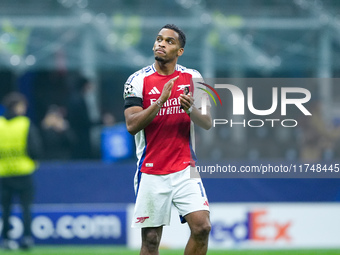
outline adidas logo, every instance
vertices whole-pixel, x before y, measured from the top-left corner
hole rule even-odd
[[[148,93],[149,95],[154,94],[161,94],[159,90],[155,87],[153,87],[151,91]]]

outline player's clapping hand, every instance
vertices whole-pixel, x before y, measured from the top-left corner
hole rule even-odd
[[[162,104],[165,103],[170,96],[171,95],[171,91],[175,82],[179,77],[180,76],[177,76],[171,79],[164,85],[161,96],[159,97],[161,98],[159,98]]]

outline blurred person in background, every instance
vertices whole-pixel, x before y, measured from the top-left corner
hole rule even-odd
[[[108,127],[114,126],[116,123],[116,119],[113,113],[109,111],[103,111],[102,115],[101,117],[103,126]]]
[[[50,160],[66,160],[71,158],[71,149],[73,148],[74,140],[74,134],[71,129],[69,123],[65,118],[64,112],[62,108],[56,105],[51,105],[48,109],[46,114],[41,124],[41,129],[42,137],[44,148],[44,158]]]
[[[339,142],[340,138],[340,128],[326,123],[322,111],[322,104],[320,100],[316,99],[311,102],[310,110],[311,108],[312,115],[304,118],[301,122],[300,153],[300,159],[305,162],[316,162],[322,160],[330,160],[334,157],[333,153],[334,149]]]
[[[15,241],[11,240],[9,235],[10,229],[10,219],[12,201],[15,195],[19,196],[22,211],[24,227],[23,237],[20,243],[20,247],[24,249],[30,248],[33,244],[33,240],[31,232],[31,207],[34,197],[34,189],[33,174],[37,167],[35,160],[41,157],[42,151],[41,140],[38,131],[29,118],[25,116],[27,109],[27,101],[24,95],[16,92],[13,92],[5,96],[3,103],[6,109],[4,116],[0,117],[0,165],[1,195],[2,215],[3,223],[2,234],[3,248],[8,249],[14,249],[17,244]]]
[[[93,125],[92,121],[91,121],[88,107],[85,99],[86,95],[92,91],[93,87],[92,83],[87,78],[81,77],[78,82],[76,86],[76,90],[71,96],[68,103],[67,112],[67,118],[70,124],[71,129],[74,131],[75,137],[74,145],[72,149],[72,159],[87,159],[92,158],[92,151],[90,139],[90,131]]]
[[[98,158],[97,159],[102,157],[102,132],[107,128],[114,127],[116,124],[116,118],[112,111],[108,110],[104,110],[101,114],[101,118],[100,122],[91,129],[91,140],[92,150],[94,158]]]

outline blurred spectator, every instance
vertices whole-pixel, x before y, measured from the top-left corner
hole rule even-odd
[[[85,97],[87,93],[90,93],[93,88],[92,83],[87,79],[81,77],[76,87],[76,91],[72,94],[70,99],[68,103],[68,118],[71,128],[75,134],[75,140],[74,145],[72,149],[72,159],[87,159],[92,157],[92,150],[90,140],[90,130],[92,126],[92,123],[89,115],[89,111],[86,102]]]
[[[321,101],[315,100],[311,102],[310,110],[311,109],[312,116],[306,116],[302,122],[300,154],[301,161],[314,162],[319,160],[332,159],[333,155],[332,154],[334,148],[340,137],[340,128],[336,128],[325,123],[322,112]]]
[[[114,115],[114,114],[109,111],[103,111],[102,115],[101,116],[101,123],[98,125],[94,126],[91,130],[91,141],[93,152],[94,157],[99,159],[100,157],[101,159],[101,138],[102,130],[107,127],[113,127],[116,123],[116,119]]]
[[[7,95],[4,99],[4,105],[6,109],[4,117],[0,117],[0,164],[1,198],[3,226],[2,230],[3,248],[8,249],[16,248],[16,244],[9,236],[10,224],[9,220],[11,212],[11,206],[14,195],[18,195],[20,199],[20,203],[23,212],[24,234],[21,243],[21,248],[26,249],[30,248],[33,244],[33,239],[31,233],[31,207],[34,197],[34,191],[33,174],[37,166],[34,160],[40,157],[42,153],[41,142],[38,131],[31,121],[25,116],[27,109],[27,102],[25,97],[19,93],[14,92]]]
[[[64,113],[61,107],[55,105],[51,105],[48,110],[41,124],[41,128],[45,154],[45,159],[61,159],[63,160],[71,158],[71,149],[73,145],[74,139],[74,135],[70,127],[68,121],[64,117]]]
[[[102,115],[102,122],[105,127],[114,126],[116,123],[116,119],[113,113],[112,113],[108,111],[104,111]]]

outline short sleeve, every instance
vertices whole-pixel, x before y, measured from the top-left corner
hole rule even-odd
[[[124,99],[132,97],[137,97],[143,99],[143,93],[142,95],[143,87],[143,80],[142,75],[140,72],[136,72],[129,77],[124,85],[124,91],[123,95]]]
[[[207,106],[211,106],[210,100],[208,94],[204,91],[206,88],[206,86],[202,85],[200,82],[204,83],[204,81],[201,75],[198,71],[194,70],[194,71],[192,74],[192,80],[194,87],[193,98],[194,96],[194,106],[198,109],[199,109],[203,106],[202,105],[203,98],[205,98],[207,103]]]

